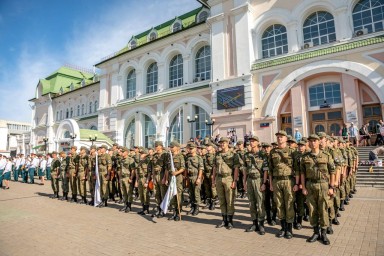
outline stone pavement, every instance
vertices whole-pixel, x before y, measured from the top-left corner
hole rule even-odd
[[[294,230],[294,238],[290,240],[276,238],[274,234],[278,231],[279,226],[270,227],[266,224],[266,236],[261,236],[256,233],[245,233],[244,230],[251,222],[246,198],[236,202],[235,229],[229,231],[225,229],[217,229],[213,226],[220,222],[220,210],[211,211],[203,209],[197,217],[186,216],[184,211],[181,222],[169,221],[165,218],[152,220],[149,216],[141,216],[135,213],[140,209],[139,203],[135,201],[132,213],[122,213],[117,210],[123,206],[114,204],[102,209],[50,199],[51,192],[50,183],[43,186],[11,182],[10,190],[0,190],[0,255],[133,255],[188,255],[295,255],[384,255],[384,189],[376,188],[360,188],[350,204],[342,214],[340,226],[334,226],[335,233],[329,236],[332,245],[326,247],[319,242],[309,244],[304,240],[313,234],[308,222],[304,222],[304,228],[299,231]]]

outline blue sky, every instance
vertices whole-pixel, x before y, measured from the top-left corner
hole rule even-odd
[[[0,0],[0,107],[1,111],[0,119],[31,122],[31,112],[28,100],[34,98],[35,89],[40,78],[44,78],[65,64],[69,64],[91,69],[102,58],[124,47],[132,36],[200,6],[196,0],[56,0]]]

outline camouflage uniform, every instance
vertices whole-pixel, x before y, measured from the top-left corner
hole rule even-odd
[[[197,186],[196,182],[199,177],[199,171],[203,172],[204,168],[203,160],[202,159],[199,155],[195,154],[194,156],[190,155],[187,160],[186,165],[187,169],[187,173],[189,177],[189,184],[190,182],[189,191],[191,203],[191,209],[189,213],[195,215],[199,214],[199,205],[201,202],[201,196],[200,192],[201,188],[201,184],[200,182]]]
[[[145,216],[145,212],[149,213],[149,208],[150,200],[148,188],[144,186],[149,184],[148,183],[149,179],[148,175],[149,175],[148,165],[150,161],[150,156],[146,155],[144,158],[140,158],[140,159],[136,168],[136,179],[138,184],[138,188],[140,200],[143,208],[142,211],[138,212],[140,214]],[[147,153],[145,149],[142,153]]]
[[[52,169],[51,176],[51,186],[54,193],[54,197],[52,198],[58,198],[59,190],[60,169],[60,160],[56,157],[55,157],[52,162],[51,165],[51,171]]]
[[[128,212],[131,210],[131,206],[133,199],[133,188],[134,186],[133,179],[135,175],[135,169],[136,165],[134,159],[128,156],[124,158],[123,157],[120,164],[122,168],[121,169],[120,177],[121,181],[121,186],[125,207],[120,210],[122,211]],[[128,149],[124,148],[126,149],[122,149],[123,151]]]
[[[77,189],[78,179],[77,175],[79,160],[79,155],[76,153],[72,153],[72,154],[69,158],[69,163],[68,167],[69,173],[69,182],[71,187],[72,197],[72,201],[77,202]]]
[[[90,167],[90,160],[88,155],[84,155],[84,156],[79,155],[78,160],[78,169],[77,178],[79,191],[84,203],[87,203],[86,198],[86,184],[87,182],[86,171],[88,171]]]
[[[300,166],[301,173],[304,175],[306,188],[308,192],[307,201],[309,205],[310,217],[310,224],[314,229],[314,234],[319,234],[319,226],[321,229],[321,233],[323,238],[323,242],[325,243],[324,238],[329,241],[326,237],[326,228],[330,226],[328,212],[330,197],[328,194],[330,176],[335,173],[335,168],[332,156],[328,153],[320,150],[318,156],[313,153],[306,153],[303,157]]]
[[[67,156],[61,160],[60,169],[60,175],[62,180],[62,184],[63,196],[61,199],[62,200],[68,200],[69,186],[69,173],[68,169],[69,161],[70,161],[68,156]]]
[[[214,153],[208,153],[206,154],[205,154],[203,159],[204,167],[204,175],[203,184],[207,198],[207,205],[209,202],[209,209],[213,210],[214,206],[213,199],[217,197],[216,187],[212,187],[212,172],[214,163],[215,155]]]
[[[111,170],[112,166],[112,162],[111,157],[109,154],[105,153],[104,154],[100,154],[98,157],[98,166],[100,185],[100,194],[102,201],[103,199],[105,206],[108,199],[109,193],[108,189],[108,185],[110,178],[110,173],[107,173]]]

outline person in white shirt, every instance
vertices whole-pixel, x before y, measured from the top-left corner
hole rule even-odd
[[[28,171],[29,173],[29,177],[30,181],[29,182],[30,184],[34,184],[34,177],[36,169],[37,168],[39,167],[39,160],[34,153],[31,153],[32,157]]]
[[[24,154],[21,154],[20,159],[19,168],[19,172],[21,175],[22,181],[24,184],[25,180],[25,169],[26,157],[25,159]]]
[[[5,189],[9,189],[9,182],[11,178],[11,174],[13,165],[13,163],[11,159],[11,157],[10,156],[7,160],[6,158],[6,164],[4,170],[3,176],[5,183]]]
[[[39,170],[39,174],[38,176],[40,177],[41,181],[40,185],[44,185],[45,177],[46,168],[47,164],[46,156],[42,156],[41,158]]]
[[[19,173],[19,165],[21,160],[20,155],[16,155],[18,156],[14,159],[14,168],[13,175],[14,181],[18,181]]]
[[[51,154],[47,154],[47,158],[46,173],[46,178],[47,180],[51,180],[51,166],[53,158],[52,159]]]
[[[0,188],[2,188],[3,187],[2,182],[4,178],[4,171],[6,164],[7,160],[6,162],[5,156],[3,157],[0,153]]]

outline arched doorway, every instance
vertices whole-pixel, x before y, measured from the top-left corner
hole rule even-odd
[[[184,111],[180,108],[178,112],[172,121],[168,132],[168,141],[169,143],[173,141],[179,141],[177,142],[182,143],[184,142],[183,135],[183,130],[184,132],[183,125],[183,119],[184,121],[183,115]]]
[[[143,125],[144,130],[143,135],[144,133],[144,147],[146,148],[150,148],[154,147],[154,143],[156,139],[156,128],[155,124],[151,118],[149,116],[145,115],[144,116],[144,127]]]
[[[126,130],[124,138],[124,145],[129,148],[131,148],[135,146],[135,119],[133,119],[129,124]]]

